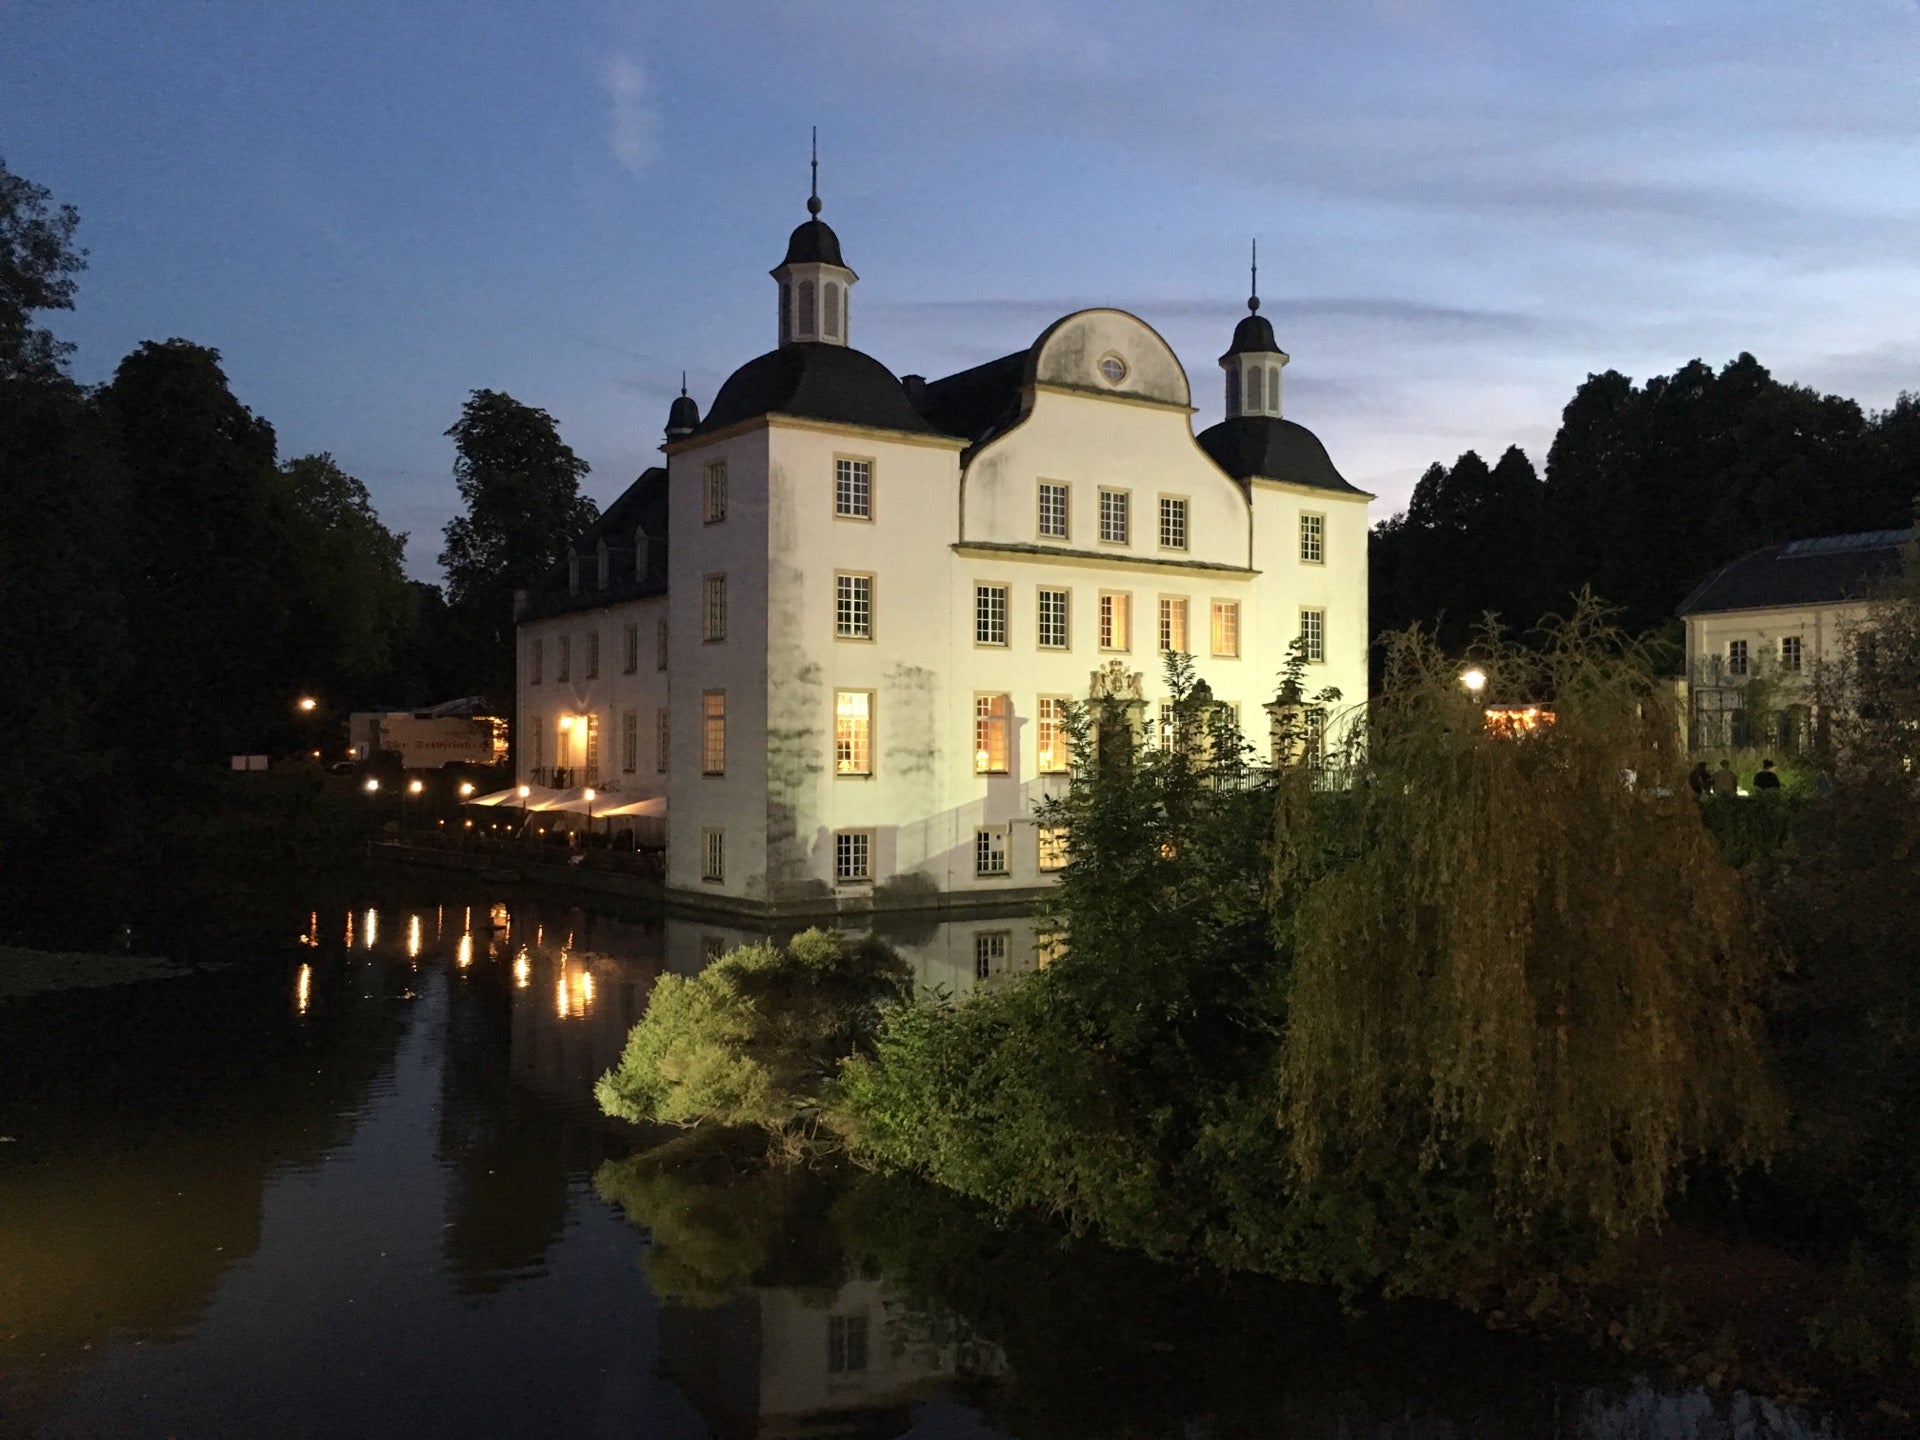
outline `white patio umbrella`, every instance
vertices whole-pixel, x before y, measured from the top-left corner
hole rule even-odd
[[[622,801],[615,797],[609,797],[609,803],[602,805],[597,803],[594,811],[595,817],[643,817],[656,818],[667,814],[667,801],[665,797],[655,797]]]

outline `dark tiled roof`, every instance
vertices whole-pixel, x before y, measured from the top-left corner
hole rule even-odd
[[[1254,313],[1246,316],[1236,326],[1229,349],[1221,358],[1237,354],[1254,353],[1279,353],[1280,349],[1270,322],[1264,317]]]
[[[1255,477],[1314,487],[1344,494],[1365,494],[1339,474],[1323,445],[1313,433],[1295,422],[1268,416],[1242,416],[1222,421],[1197,435],[1197,442],[1225,472],[1243,484]]]
[[[879,361],[847,346],[817,342],[800,342],[781,347],[747,362],[724,383],[697,433],[709,433],[762,415],[781,414],[830,422],[914,433],[937,433],[909,400],[903,384]]]
[[[555,565],[530,592],[522,620],[531,620],[664,594],[667,588],[668,484],[665,468],[649,468],[602,512],[598,520],[573,542],[572,551],[580,557],[578,594],[570,593],[566,560]],[[605,589],[598,585],[598,547],[604,536],[609,551],[609,579]],[[636,545],[636,530],[645,534],[645,546]]]
[[[814,217],[795,228],[791,235],[783,264],[824,263],[845,268],[837,235],[825,222]]]
[[[921,402],[922,413],[940,431],[964,438],[976,445],[1011,426],[1020,414],[1020,396],[1031,351],[1024,349],[926,384]]]
[[[1915,530],[1895,530],[1797,541],[1759,549],[1717,570],[1681,603],[1676,613],[1683,616],[1699,613],[1835,603],[1868,598],[1880,585],[1900,575],[1903,547],[1914,540]]]

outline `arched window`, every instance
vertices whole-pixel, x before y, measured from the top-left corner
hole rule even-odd
[[[1249,368],[1246,375],[1246,407],[1250,413],[1259,414],[1263,408],[1262,395],[1262,368],[1256,365]]]
[[[803,339],[813,337],[816,333],[816,316],[815,289],[812,281],[804,280],[799,283],[797,332],[799,337]]]
[[[1241,411],[1240,380],[1238,366],[1225,370],[1226,382],[1225,411],[1228,418],[1237,417]]]
[[[1277,413],[1279,408],[1280,400],[1280,370],[1278,366],[1269,366],[1268,371],[1267,391],[1269,407]]]
[[[783,345],[792,339],[792,288],[789,283],[782,281],[779,287],[779,304],[780,308],[779,325],[780,340]]]
[[[840,297],[840,287],[836,282],[828,281],[823,284],[822,295],[825,339],[839,339]]]

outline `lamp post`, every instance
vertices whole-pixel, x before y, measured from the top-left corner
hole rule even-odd
[[[519,835],[524,836],[524,831],[529,818],[530,785],[522,784],[517,787],[517,793],[522,806],[522,824]]]
[[[415,778],[408,783],[405,790],[402,803],[402,832],[408,829],[409,800],[420,795],[425,787],[422,780]]]
[[[597,797],[597,791],[592,787],[585,787],[583,794],[588,807],[587,813],[588,823],[587,832],[590,838],[592,832],[593,808],[594,801]]]

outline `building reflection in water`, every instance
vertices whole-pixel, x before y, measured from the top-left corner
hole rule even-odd
[[[750,1440],[819,1435],[875,1440],[902,1435],[912,1424],[910,1405],[949,1393],[954,1372],[954,1350],[910,1339],[911,1318],[892,1304],[882,1281],[856,1278],[826,1295],[789,1288],[755,1288],[711,1308],[668,1303],[661,1308],[659,1337],[661,1370],[682,1389],[719,1440]]]

